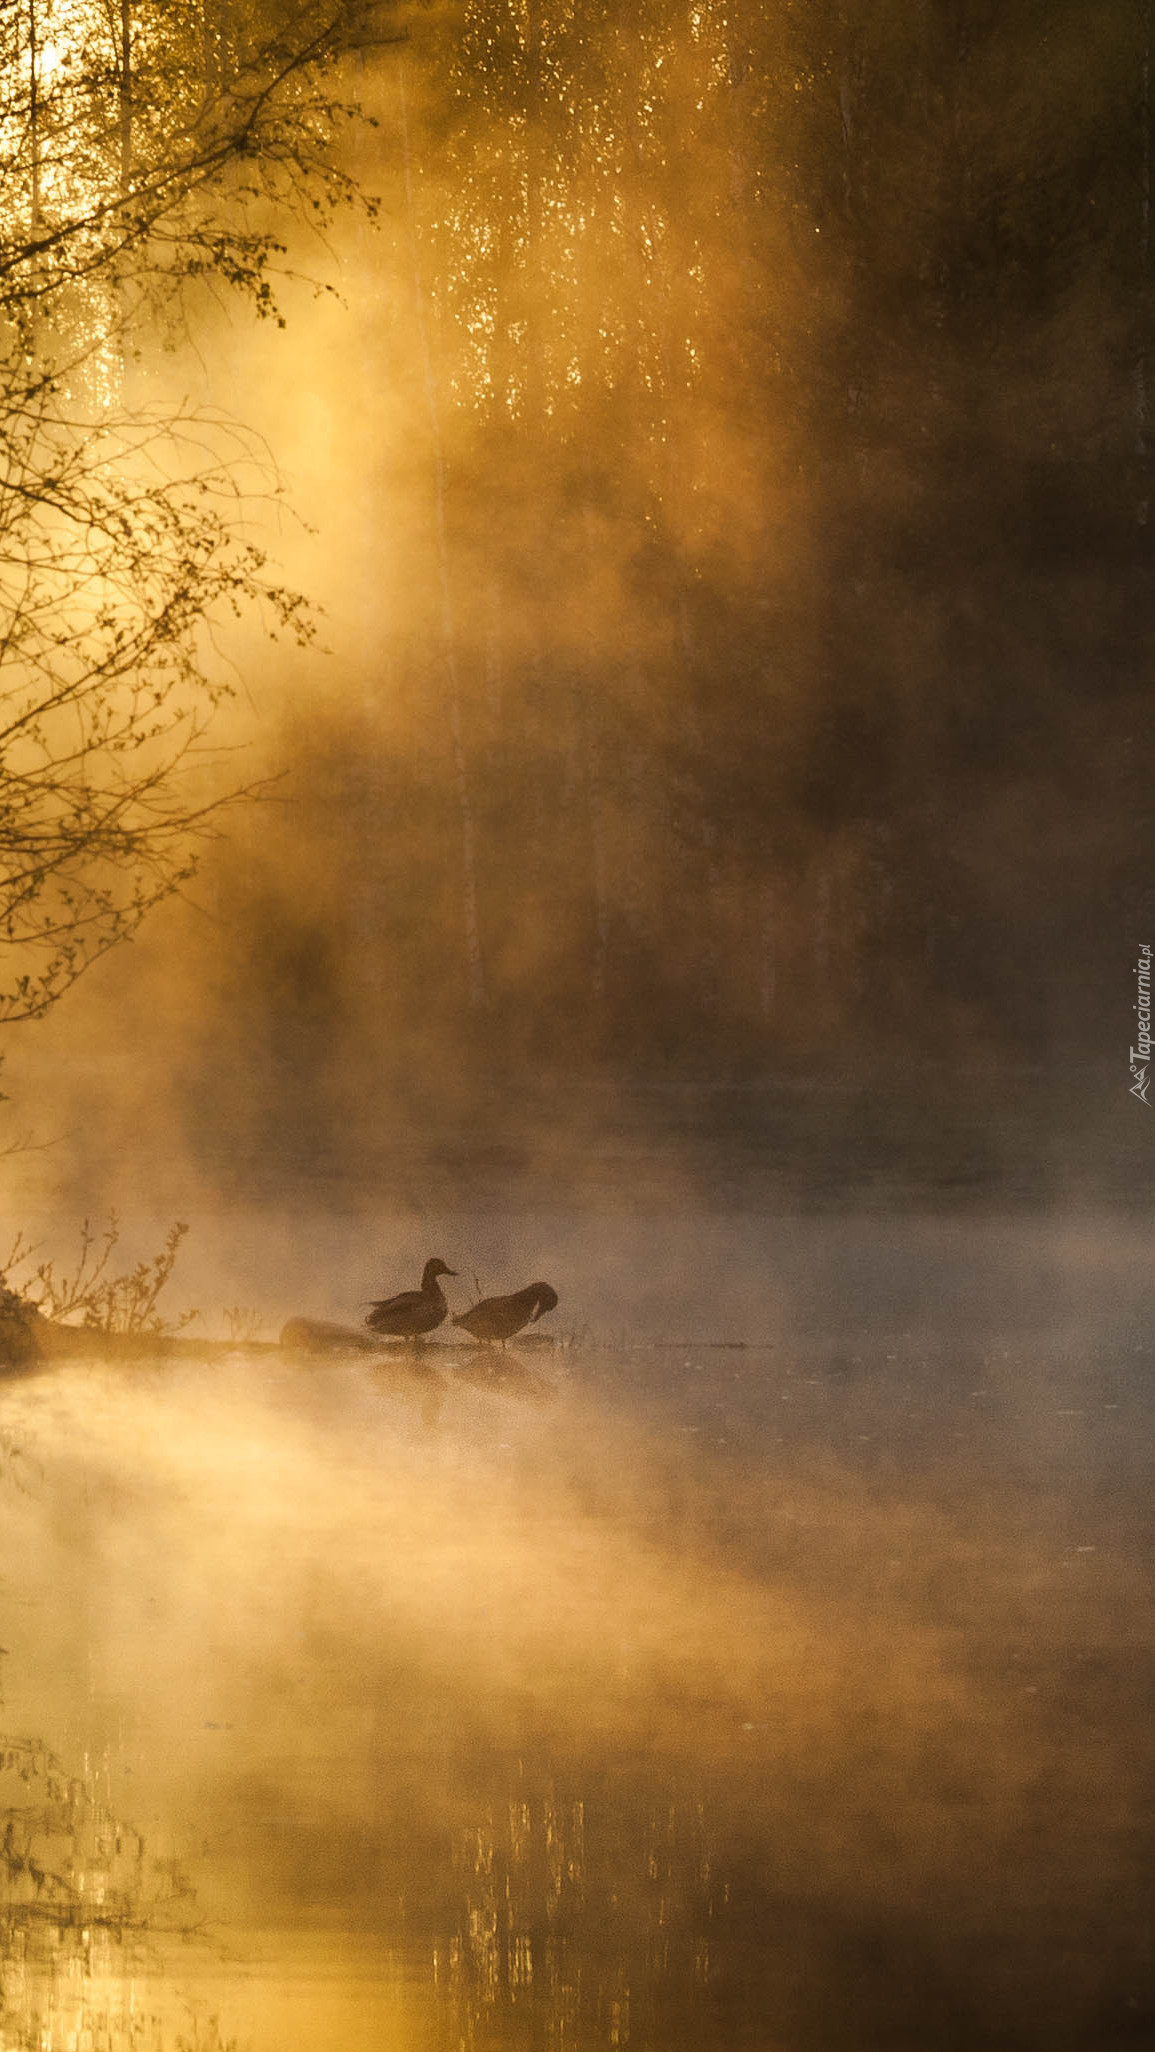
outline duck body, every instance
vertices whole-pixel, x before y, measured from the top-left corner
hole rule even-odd
[[[548,1284],[538,1281],[513,1294],[481,1300],[466,1312],[454,1317],[453,1324],[466,1330],[475,1340],[505,1342],[546,1312],[554,1309],[558,1302],[557,1292]]]
[[[438,1258],[432,1258],[425,1265],[420,1289],[400,1293],[390,1298],[373,1302],[365,1322],[372,1331],[383,1336],[410,1339],[422,1338],[443,1322],[448,1314],[448,1304],[439,1282],[439,1276],[457,1274]]]

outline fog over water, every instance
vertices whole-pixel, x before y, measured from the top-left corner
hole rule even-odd
[[[511,1350],[497,1369],[435,1340],[422,1363],[308,1362],[275,1351],[46,1371],[6,1382],[2,1393],[4,1729],[40,1738],[145,1840],[144,1868],[174,1858],[194,1892],[154,1915],[187,1938],[127,1934],[102,1982],[90,1957],[52,1997],[100,2011],[131,1953],[137,2005],[161,2018],[217,2014],[224,2039],[287,2052],[310,2044],[875,2046],[1132,2044],[1152,2013],[1151,1933],[1140,1881],[1149,1852],[1150,1358],[1138,1265],[1088,1229],[1080,1244],[1038,1227],[698,1220],[699,1273],[712,1276],[710,1329],[685,1265],[688,1220],[668,1222],[665,1291],[631,1300],[626,1278],[659,1270],[658,1223],[616,1226],[621,1277],[584,1344]],[[576,1325],[581,1283],[610,1240],[586,1222],[555,1231],[553,1273]],[[487,1229],[457,1216],[437,1224],[445,1254],[548,1246],[540,1218]],[[353,1314],[344,1293],[307,1289],[301,1270],[281,1308]],[[803,1303],[784,1273],[815,1274],[824,1249],[844,1286]],[[36,1841],[36,1781],[17,1790],[10,1848]],[[11,2016],[33,2018],[46,1984],[27,1972]],[[319,1275],[330,1276],[331,1220],[308,1235]],[[280,1277],[283,1226],[269,1234],[265,1274]],[[936,1282],[921,1331],[909,1291]],[[96,2042],[146,2044],[122,2023]],[[1097,1271],[1114,1258],[1109,1320]],[[1069,1289],[1040,1315],[1059,1265]]]

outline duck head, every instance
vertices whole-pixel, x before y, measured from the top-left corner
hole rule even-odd
[[[536,1299],[533,1315],[534,1322],[544,1313],[555,1309],[559,1301],[557,1293],[551,1286],[543,1282],[537,1282],[530,1286],[534,1293]]]
[[[426,1262],[423,1272],[421,1288],[425,1292],[430,1291],[436,1284],[440,1276],[456,1276],[458,1272],[453,1270],[440,1258],[435,1257]]]

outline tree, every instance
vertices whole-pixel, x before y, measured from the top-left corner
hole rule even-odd
[[[240,1038],[309,1050],[292,1077],[302,1096],[334,1039],[352,1048],[358,1105],[388,1043],[408,1084],[427,1046],[440,1083],[448,1045],[479,1065],[677,1060],[763,1072],[778,1058],[890,1062],[898,1049],[1034,1051],[1073,998],[1052,999],[1061,868],[1081,876],[1075,945],[1092,958],[1111,941],[1092,904],[1124,902],[1138,821],[1150,819],[1150,560],[1143,397],[1150,358],[1148,10],[1135,0],[952,0],[940,9],[792,0],[783,4],[466,0],[414,42],[406,123],[392,104],[394,164],[408,126],[411,193],[392,197],[398,242],[374,333],[394,392],[409,390],[405,437],[383,448],[374,486],[390,518],[380,720],[352,704],[310,729],[297,805],[227,975]],[[1077,792],[1097,761],[1109,830],[1072,864]],[[309,806],[327,840],[324,885],[300,818]]]
[[[248,490],[272,482],[255,443],[234,422],[133,397],[134,368],[181,332],[205,287],[240,296],[258,315],[280,320],[275,289],[294,222],[323,226],[362,195],[342,161],[341,138],[360,110],[348,89],[346,60],[383,40],[381,9],[370,0],[270,0],[164,5],[152,0],[12,0],[0,16],[0,923],[0,1023],[37,1016],[192,873],[195,841],[223,800],[188,777],[223,685],[208,659],[206,631],[223,610],[263,604],[272,627],[308,637],[308,608],[270,575],[263,552],[240,534],[236,514]]]

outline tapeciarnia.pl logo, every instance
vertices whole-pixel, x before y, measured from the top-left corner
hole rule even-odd
[[[1150,1107],[1148,1092],[1150,1085],[1149,1068],[1151,1057],[1151,982],[1152,952],[1149,944],[1142,944],[1139,950],[1139,959],[1136,967],[1137,999],[1133,1008],[1137,1014],[1137,1046],[1132,1046],[1129,1052],[1131,1080],[1130,1093]]]

